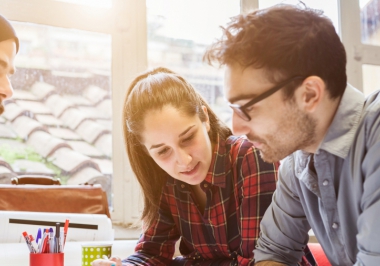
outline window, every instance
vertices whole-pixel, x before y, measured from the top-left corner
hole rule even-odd
[[[108,193],[110,205],[112,201],[111,193],[112,177],[112,132],[111,67],[111,36],[106,34],[54,27],[22,22],[12,22],[20,42],[20,49],[15,62],[17,72],[11,79],[14,89],[14,96],[6,106],[0,131],[4,135],[0,140],[0,155],[7,164],[8,168],[3,170],[18,175],[28,174],[33,175],[40,174],[60,178],[62,184],[98,183]]]
[[[93,169],[100,168],[99,163],[93,164],[94,160],[105,160],[109,161],[103,167],[112,174],[112,186],[113,220],[124,224],[136,221],[139,216],[138,207],[138,186],[134,178],[124,151],[121,123],[121,108],[124,96],[124,91],[131,79],[146,68],[146,9],[144,1],[109,0],[105,1],[59,1],[51,0],[21,1],[5,0],[0,3],[1,14],[13,22],[20,36],[21,46],[16,61],[19,71],[15,76],[13,82],[19,98],[24,98],[18,103],[33,105],[34,111],[43,112],[41,105],[30,103],[38,103],[32,93],[20,90],[23,88],[29,88],[36,80],[42,88],[38,89],[39,97],[48,96],[56,87],[62,91],[54,94],[56,98],[65,97],[66,103],[77,105],[67,110],[81,108],[82,114],[93,115],[96,111],[86,106],[83,95],[75,95],[77,87],[82,87],[82,92],[91,83],[96,86],[87,91],[93,101],[103,99],[105,106],[96,106],[99,115],[108,116],[103,119],[88,119],[83,121],[98,123],[104,131],[92,140],[106,137],[107,141],[103,143],[103,148],[113,152],[106,158],[92,158],[85,163],[90,169],[86,176],[94,175]],[[37,123],[59,123],[57,117],[38,114],[39,121],[33,112],[21,112],[23,120],[32,120],[31,127],[37,133],[46,133]],[[58,144],[56,152],[75,148],[82,149],[84,144],[72,140],[70,148],[66,147],[67,142]],[[90,137],[97,127],[93,125],[84,130],[83,135]],[[76,134],[57,132],[65,126],[54,127],[55,133],[74,138]],[[26,152],[29,159],[40,160],[40,158],[33,158],[36,152],[28,149]],[[27,131],[24,123],[21,120],[19,124],[22,132]],[[18,138],[20,146],[31,139]],[[63,101],[56,101],[57,107],[64,109]],[[50,169],[46,164],[52,163],[47,159],[43,166],[44,170]],[[9,122],[2,116],[2,126]],[[6,109],[17,103],[10,101]],[[20,166],[19,171],[26,170],[25,166]],[[70,118],[80,118],[72,113]],[[13,145],[13,152],[19,148]],[[99,6],[105,2],[108,6]],[[112,156],[113,163],[109,163]]]
[[[184,1],[170,0],[147,0],[148,40],[148,63],[149,67],[154,67],[163,66],[169,68],[185,77],[202,95],[225,123],[230,124],[231,111],[225,103],[223,99],[223,69],[219,69],[208,65],[202,62],[202,57],[207,48],[215,39],[220,37],[222,33],[220,26],[224,26],[228,22],[230,17],[240,14],[240,5],[238,1],[232,0],[211,0],[207,1],[197,0],[188,0]]]

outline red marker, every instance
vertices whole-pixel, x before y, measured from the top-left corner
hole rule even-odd
[[[25,240],[30,251],[30,253],[36,253],[36,251],[33,246],[27,233],[28,232],[24,232],[22,233],[23,235]]]

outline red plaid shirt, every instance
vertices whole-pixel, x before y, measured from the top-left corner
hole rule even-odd
[[[200,212],[193,198],[193,192],[188,184],[169,177],[166,185],[163,189],[157,221],[141,235],[134,254],[125,259],[123,265],[242,265],[253,265],[253,250],[259,235],[259,228],[261,219],[270,203],[276,186],[278,164],[265,163],[261,158],[258,151],[243,137],[230,136],[227,140],[220,140],[215,147],[211,164],[207,176],[200,186],[208,197],[204,212]],[[180,251],[183,256],[173,259],[175,244],[181,237]]]

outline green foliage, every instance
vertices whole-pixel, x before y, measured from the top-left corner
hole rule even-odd
[[[33,148],[29,147],[22,148],[21,145],[18,147],[13,147],[12,148],[10,144],[4,144],[0,145],[0,155],[4,160],[10,164],[14,163],[17,160],[21,160],[23,159],[31,161],[38,162],[45,164],[47,168],[51,169],[54,173],[56,178],[60,178],[61,182],[61,184],[66,184],[69,177],[70,176],[61,175],[62,171],[51,162],[35,152]]]

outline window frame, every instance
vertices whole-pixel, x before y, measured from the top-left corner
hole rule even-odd
[[[110,34],[112,39],[112,55],[111,78],[113,122],[112,130],[113,148],[113,203],[112,222],[118,224],[129,225],[138,222],[143,206],[139,185],[130,166],[124,146],[119,144],[124,143],[122,132],[122,107],[126,89],[133,78],[147,68],[147,33],[146,0],[113,0],[112,8],[93,7],[51,0],[0,0],[1,14],[13,21],[26,22],[64,28],[69,28],[106,34]],[[258,0],[240,0],[241,12],[245,13],[250,10],[258,8]]]
[[[27,22],[64,28],[68,28],[110,34],[112,39],[112,54],[111,77],[113,124],[112,128],[113,150],[113,211],[111,215],[114,223],[126,225],[134,223],[138,221],[142,207],[139,186],[129,164],[123,143],[122,126],[122,107],[126,89],[133,78],[147,68],[147,36],[146,7],[145,0],[113,0],[112,8],[93,7],[51,0],[0,0],[0,13],[12,21]]]

